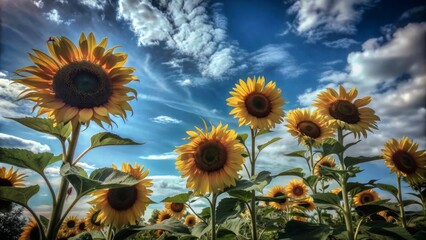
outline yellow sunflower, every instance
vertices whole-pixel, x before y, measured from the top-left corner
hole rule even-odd
[[[23,231],[20,236],[19,239],[20,240],[37,240],[41,239],[40,234],[40,230],[38,227],[38,225],[34,218],[30,218],[30,221],[23,227]]]
[[[265,85],[265,81],[264,77],[260,77],[256,80],[255,76],[252,80],[249,76],[246,83],[241,79],[234,89],[229,93],[233,96],[227,99],[227,104],[234,108],[230,113],[231,115],[235,114],[234,118],[239,118],[239,126],[245,125],[249,125],[254,129],[271,129],[277,124],[281,123],[284,116],[284,111],[281,109],[285,102],[281,95],[281,89],[276,88],[276,83],[271,81]]]
[[[165,209],[169,211],[170,214],[174,217],[178,219],[180,219],[185,212],[186,208],[186,207],[184,203],[180,203],[166,202],[165,205]]]
[[[153,191],[147,188],[152,186],[152,179],[145,179],[150,171],[148,170],[144,172],[144,166],[140,167],[137,162],[133,168],[129,163],[122,163],[121,171],[125,172],[142,181],[133,186],[110,189],[104,189],[94,192],[95,199],[89,202],[92,204],[96,204],[95,209],[100,211],[97,217],[97,221],[100,221],[106,224],[111,224],[118,227],[128,224],[135,224],[145,212],[147,206],[151,201],[148,197]],[[117,168],[114,164],[113,168]]]
[[[180,146],[174,151],[179,154],[176,160],[176,168],[182,173],[182,177],[188,177],[186,186],[194,191],[195,194],[203,195],[206,193],[216,193],[227,187],[234,185],[238,176],[238,171],[242,170],[245,159],[242,155],[244,151],[244,147],[237,139],[237,133],[233,130],[228,130],[228,125],[224,126],[220,123],[217,127],[213,125],[210,132],[204,121],[204,131],[197,127],[196,128],[197,131],[187,131],[189,143]]]
[[[95,210],[95,208],[91,208],[87,214],[85,218],[85,220],[86,228],[89,230],[99,230],[103,229],[104,225],[101,221],[98,221],[97,218],[100,212],[100,210]]]
[[[24,186],[24,178],[27,177],[23,174],[18,174],[18,170],[14,171],[12,166],[11,166],[8,171],[5,167],[0,167],[0,187],[5,186],[13,187],[17,187]],[[12,204],[10,201],[6,201],[0,200],[0,209],[4,209],[8,211],[12,209]]]
[[[402,176],[411,184],[416,184],[421,183],[425,181],[426,171],[426,150],[421,150],[417,151],[419,145],[415,143],[407,137],[403,137],[399,142],[395,139],[391,139],[385,143],[382,153],[386,166],[390,168],[391,172],[395,172],[398,176]]]
[[[86,231],[87,231],[87,225],[85,219],[79,219],[77,223],[77,231],[80,233]]]
[[[274,208],[278,210],[283,210],[287,209],[289,202],[289,200],[285,190],[285,187],[283,186],[278,185],[272,187],[267,194],[268,197],[278,197],[285,196],[285,198],[277,201],[275,202],[269,202],[269,205]]]
[[[320,171],[323,166],[325,167],[332,168],[336,167],[336,164],[333,157],[329,155],[329,156],[322,157],[321,155],[318,155],[318,157],[314,167],[314,174],[319,177],[322,177],[321,171]]]
[[[330,193],[337,195],[339,195],[340,191],[341,193],[341,188],[337,187],[339,188],[336,188],[330,191]]]
[[[292,206],[301,207],[309,211],[313,211],[315,209],[315,205],[313,201],[313,199],[312,197],[308,197],[308,198],[301,200],[293,204],[295,205]]]
[[[195,215],[191,214],[190,214],[186,216],[185,219],[184,224],[188,226],[189,227],[193,227],[197,222],[197,217]]]
[[[318,147],[324,139],[329,138],[333,138],[335,129],[328,125],[328,121],[324,120],[326,119],[316,111],[312,111],[312,113],[310,109],[301,109],[297,108],[299,109],[289,111],[285,120],[289,123],[285,125],[288,127],[288,132],[293,136],[298,137],[298,142],[307,145],[311,142],[314,147]]]
[[[160,223],[165,220],[173,217],[170,213],[168,209],[163,209],[165,210],[160,211],[157,221],[157,224]],[[157,231],[157,235],[158,237],[162,235],[164,232],[164,230],[158,229]]]
[[[111,126],[112,121],[108,113],[125,119],[127,115],[126,111],[133,111],[128,102],[136,97],[136,90],[125,86],[129,82],[137,80],[135,76],[131,75],[136,69],[123,66],[127,60],[127,54],[119,52],[113,53],[116,47],[106,50],[107,38],[102,39],[98,44],[93,34],[89,33],[87,39],[83,32],[76,47],[67,37],[56,37],[46,43],[50,56],[38,50],[34,50],[35,55],[30,53],[29,56],[36,66],[30,66],[19,69],[15,73],[21,77],[12,80],[27,87],[21,94],[20,98],[36,102],[34,109],[39,106],[38,115],[46,114],[56,122],[67,122],[71,120],[74,125],[78,122],[89,124],[91,119],[101,126],[103,121]],[[132,92],[135,96],[128,95]]]
[[[292,217],[292,220],[294,220],[302,222],[306,222],[309,220],[307,219],[309,218],[298,215],[294,214]],[[301,211],[297,210],[296,209],[295,213],[301,213]]]
[[[63,222],[61,228],[63,230],[66,232],[69,232],[76,231],[78,226],[78,221],[79,221],[76,216],[68,216]]]
[[[354,196],[354,203],[356,206],[360,206],[370,202],[376,201],[380,200],[378,193],[371,189],[360,192]]]
[[[325,91],[320,93],[313,105],[318,108],[318,112],[330,121],[331,125],[336,127],[338,126],[353,132],[356,137],[362,135],[367,138],[367,131],[371,131],[371,129],[377,129],[376,121],[381,119],[375,115],[375,111],[365,106],[371,102],[371,97],[368,96],[363,98],[358,99],[353,102],[358,94],[357,88],[352,88],[348,93],[340,84],[338,93],[333,89],[329,88]]]
[[[294,179],[288,183],[285,188],[286,194],[288,197],[293,198],[301,198],[305,197],[308,193],[309,191],[307,187],[302,180]]]

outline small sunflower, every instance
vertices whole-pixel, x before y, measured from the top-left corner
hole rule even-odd
[[[267,194],[268,197],[279,197],[284,196],[286,197],[275,202],[269,202],[269,205],[274,208],[278,210],[283,210],[287,209],[289,202],[289,200],[285,190],[285,187],[283,186],[278,185],[272,187]]]
[[[88,123],[92,120],[102,127],[102,121],[110,125],[113,121],[108,114],[122,117],[124,120],[127,116],[126,111],[133,111],[128,102],[136,97],[127,94],[132,93],[136,95],[135,89],[124,86],[128,83],[137,80],[135,76],[131,75],[136,69],[123,66],[127,60],[127,54],[119,52],[113,53],[116,47],[106,50],[108,39],[106,38],[97,43],[94,35],[90,32],[87,38],[82,32],[77,46],[66,37],[55,37],[52,41],[48,41],[47,46],[50,56],[38,50],[34,50],[35,55],[30,53],[29,56],[36,66],[29,66],[17,70],[16,74],[22,78],[12,80],[27,87],[22,93],[24,95],[19,98],[36,102],[34,109],[39,106],[38,115],[46,114],[56,122],[67,122],[71,120],[73,124],[79,122]],[[28,73],[27,77],[21,73]]]
[[[378,193],[371,189],[360,192],[354,196],[354,203],[356,206],[360,206],[370,202],[376,201],[380,200]]]
[[[315,164],[314,169],[314,174],[319,177],[323,177],[320,170],[321,170],[321,167],[325,167],[332,168],[336,167],[336,164],[333,157],[329,155],[330,156],[321,157],[323,156],[319,155]]]
[[[310,109],[298,109],[290,111],[285,119],[288,123],[286,126],[288,127],[288,132],[293,136],[298,137],[298,142],[307,145],[311,142],[313,147],[318,147],[324,139],[334,137],[334,128],[328,125],[328,123],[323,116],[316,111],[312,111],[312,113]]]
[[[385,143],[382,153],[386,166],[390,168],[391,172],[395,172],[398,176],[402,176],[406,179],[409,184],[415,185],[421,183],[425,181],[426,171],[426,150],[421,150],[417,151],[419,145],[415,143],[407,137],[404,137],[399,141],[395,139],[391,139]]]
[[[380,119],[371,108],[365,107],[367,105],[371,102],[371,97],[368,96],[363,98],[358,99],[352,102],[358,94],[357,88],[352,88],[348,93],[340,84],[338,93],[333,89],[329,88],[325,91],[320,93],[313,105],[318,108],[318,112],[326,118],[330,122],[332,126],[336,127],[338,126],[353,132],[355,136],[359,136],[362,134],[366,139],[367,135],[367,131],[371,131],[371,129],[377,129],[376,121],[379,121]]]
[[[23,227],[23,231],[20,236],[19,239],[20,240],[39,240],[41,239],[40,234],[40,230],[38,227],[38,225],[34,218],[30,218],[30,221]]]
[[[286,194],[288,197],[293,198],[301,198],[305,197],[308,193],[309,191],[307,187],[302,180],[294,179],[288,183],[285,188]]]
[[[387,211],[381,211],[376,214],[382,217],[387,221],[385,222],[391,222],[395,221],[395,218],[393,216],[389,215]]]
[[[87,225],[85,219],[79,219],[77,223],[77,229],[79,233],[86,231],[87,231]]]
[[[78,226],[78,221],[79,221],[76,216],[68,216],[63,222],[61,228],[62,229],[66,232],[69,232],[76,231]]]
[[[165,209],[161,211],[160,212],[157,220],[157,224],[160,223],[165,220],[174,217],[170,214],[169,210]],[[160,229],[157,230],[157,235],[158,237],[162,235],[165,231]]]
[[[24,186],[24,178],[27,177],[23,174],[18,174],[18,170],[14,171],[12,166],[8,171],[5,167],[0,167],[0,187],[5,186],[13,187],[17,187]],[[6,201],[0,200],[0,209],[5,209],[9,210],[12,208],[12,204],[10,201]]]
[[[217,126],[212,125],[211,132],[204,121],[204,131],[197,127],[196,128],[197,131],[187,131],[189,143],[180,146],[174,151],[179,154],[176,160],[176,168],[182,173],[182,177],[188,177],[186,186],[194,191],[195,194],[203,195],[206,193],[216,193],[230,186],[235,185],[238,176],[238,171],[242,170],[245,159],[242,155],[244,148],[237,138],[237,133],[233,130],[228,130],[228,125],[223,126],[221,123]]]
[[[194,215],[192,214],[190,214],[186,216],[185,219],[184,224],[188,226],[188,227],[192,227],[196,224],[197,220],[197,217]]]
[[[152,179],[145,179],[149,172],[148,170],[144,172],[144,166],[140,167],[137,162],[133,168],[129,163],[122,163],[121,171],[125,172],[142,181],[132,186],[110,189],[104,189],[94,192],[95,199],[89,202],[96,205],[95,209],[100,211],[97,217],[97,221],[100,221],[106,224],[111,224],[114,226],[122,226],[128,224],[135,224],[145,212],[147,206],[151,201],[148,197],[153,192],[148,188],[152,186]]]
[[[295,205],[292,206],[301,207],[309,211],[313,211],[315,209],[315,205],[313,201],[313,199],[312,197],[308,197],[308,198],[301,200],[293,204]]]
[[[339,188],[336,188],[330,191],[330,193],[337,195],[339,195],[339,193],[340,193],[342,189],[338,187]]]
[[[277,124],[281,123],[284,116],[284,111],[281,109],[285,102],[281,95],[281,89],[276,88],[276,83],[271,81],[265,85],[265,81],[264,77],[259,77],[256,81],[256,76],[252,80],[249,76],[246,83],[241,79],[234,89],[229,93],[233,96],[227,99],[227,104],[234,108],[230,113],[231,115],[235,114],[234,118],[239,118],[239,126],[245,125],[249,125],[254,129],[258,129],[262,130],[272,128]]]
[[[100,210],[95,210],[95,208],[91,208],[87,214],[85,218],[85,220],[86,228],[89,230],[97,230],[99,231],[103,229],[104,225],[102,222],[97,220],[97,218],[100,212]]]
[[[167,209],[172,216],[178,219],[180,219],[185,212],[186,208],[185,204],[184,203],[180,203],[166,202],[165,205],[165,209]]]

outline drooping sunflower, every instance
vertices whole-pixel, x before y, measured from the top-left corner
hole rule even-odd
[[[338,187],[339,188],[336,188],[330,191],[330,193],[337,195],[339,195],[339,193],[340,193],[342,189]]]
[[[289,204],[289,200],[285,190],[285,187],[283,186],[278,185],[272,187],[267,194],[268,197],[279,197],[284,196],[285,198],[279,200],[274,202],[269,202],[269,205],[274,208],[278,210],[286,210]]]
[[[24,178],[27,177],[23,174],[19,174],[17,169],[15,172],[12,166],[7,171],[6,167],[0,167],[0,187],[4,186],[13,187],[17,187],[24,186]],[[0,200],[0,209],[3,209],[9,211],[12,207],[12,203],[8,201],[6,201]]]
[[[333,157],[329,155],[324,157],[320,155],[318,155],[318,157],[314,167],[314,174],[319,177],[323,177],[320,170],[321,170],[321,167],[325,167],[332,168],[336,167],[336,165],[335,161]]]
[[[313,211],[315,209],[315,205],[313,201],[313,199],[312,197],[308,197],[308,198],[295,202],[293,206],[300,207],[301,207],[309,211]]]
[[[307,145],[312,142],[313,147],[319,147],[320,143],[325,139],[334,137],[334,128],[330,126],[323,116],[316,111],[312,111],[312,113],[310,109],[301,109],[300,108],[290,111],[285,119],[289,123],[285,125],[288,127],[288,132],[293,136],[298,137],[298,142]]]
[[[101,221],[97,220],[97,218],[100,212],[100,210],[94,210],[96,209],[92,207],[87,214],[85,218],[85,220],[86,226],[88,230],[99,230],[103,229],[104,225]]]
[[[186,208],[186,207],[184,203],[180,203],[166,202],[165,205],[165,209],[169,211],[170,214],[174,217],[178,219],[180,219],[185,212]]]
[[[367,135],[367,131],[373,131],[370,129],[377,129],[376,121],[381,119],[375,115],[375,111],[365,106],[369,104],[372,98],[369,96],[358,99],[353,102],[358,94],[357,88],[353,88],[348,92],[346,92],[345,88],[340,85],[338,94],[334,89],[328,88],[326,91],[319,93],[313,105],[318,108],[318,112],[326,118],[332,126],[344,128],[352,132],[357,138],[362,134],[366,139]]]
[[[98,44],[93,33],[89,33],[87,37],[82,33],[77,47],[67,37],[54,37],[52,41],[47,41],[47,46],[50,56],[38,50],[34,50],[35,55],[30,53],[29,56],[36,66],[30,66],[19,69],[15,73],[21,77],[12,80],[27,87],[21,94],[20,99],[25,99],[36,102],[34,108],[39,107],[37,115],[46,114],[56,122],[67,122],[71,120],[73,124],[80,122],[89,124],[91,119],[101,126],[103,121],[109,125],[113,122],[108,114],[116,115],[124,119],[128,116],[126,111],[133,111],[128,102],[135,98],[128,93],[136,95],[136,91],[125,85],[138,79],[132,75],[135,69],[123,66],[127,60],[127,54],[120,52],[113,53],[116,47],[106,49],[108,38],[103,38]]]
[[[237,138],[237,133],[233,130],[228,130],[228,125],[223,126],[220,122],[218,126],[212,125],[211,132],[204,121],[204,131],[196,126],[196,131],[187,131],[189,143],[180,146],[174,151],[180,155],[176,159],[176,167],[182,174],[182,178],[188,177],[186,186],[194,191],[195,194],[203,195],[206,193],[216,193],[227,187],[234,185],[238,176],[238,171],[242,170],[245,159],[242,155],[244,148]]]
[[[400,176],[404,177],[409,183],[414,185],[421,183],[425,181],[426,171],[426,150],[421,150],[417,151],[418,147],[418,144],[413,142],[412,140],[407,137],[404,137],[399,141],[395,139],[391,139],[385,143],[382,153],[386,166],[393,172]]]
[[[111,224],[118,227],[128,224],[135,224],[145,212],[147,206],[151,201],[148,197],[152,194],[152,190],[148,188],[152,186],[152,179],[146,179],[149,172],[149,170],[144,171],[144,166],[141,167],[136,163],[133,168],[129,163],[122,163],[121,171],[126,172],[141,181],[134,185],[133,186],[109,189],[104,189],[94,192],[95,199],[89,202],[96,205],[95,209],[100,211],[97,217],[97,221],[100,221],[106,224]],[[114,164],[112,168],[117,168]]]
[[[66,232],[68,232],[77,231],[78,223],[79,220],[78,219],[76,216],[68,216],[63,222],[61,228],[62,229]]]
[[[370,202],[376,201],[380,200],[378,193],[371,189],[360,192],[354,196],[354,203],[356,206],[360,206]]]
[[[281,89],[276,88],[276,83],[271,81],[265,85],[265,77],[252,78],[248,77],[247,82],[240,79],[239,84],[229,93],[233,96],[227,99],[227,104],[234,108],[230,113],[231,115],[235,114],[234,118],[239,118],[239,126],[246,125],[250,125],[252,129],[259,129],[261,130],[273,128],[277,124],[281,123],[284,116],[284,111],[281,109],[285,102],[281,95]]]
[[[293,198],[301,198],[306,197],[309,191],[307,187],[302,180],[294,179],[288,183],[285,188],[286,193],[288,197]]]
[[[19,238],[19,240],[37,240],[41,239],[40,234],[40,230],[36,221],[34,218],[30,218],[30,221],[22,228],[23,230]]]
[[[186,216],[185,219],[184,224],[188,226],[189,227],[193,227],[197,222],[197,217],[195,215],[191,214],[190,214]]]

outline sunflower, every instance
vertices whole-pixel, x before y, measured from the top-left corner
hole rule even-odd
[[[46,114],[57,123],[71,121],[74,125],[78,122],[89,124],[91,119],[101,126],[103,121],[111,126],[112,121],[108,113],[125,119],[127,115],[126,111],[133,111],[128,102],[136,97],[136,90],[125,86],[129,82],[137,80],[135,76],[131,75],[136,69],[123,66],[127,60],[127,54],[119,52],[113,53],[116,47],[106,50],[108,39],[104,38],[98,44],[93,34],[89,33],[87,39],[83,32],[76,47],[67,37],[56,37],[46,43],[50,56],[38,50],[34,50],[35,55],[30,53],[29,56],[36,66],[30,66],[19,69],[15,72],[20,78],[12,80],[27,87],[21,94],[19,100],[24,99],[36,102],[34,108],[39,107],[38,115]],[[128,95],[132,92],[135,96]]]
[[[269,202],[269,205],[274,208],[278,210],[283,210],[287,209],[288,203],[288,198],[284,186],[277,185],[272,187],[267,194],[268,197],[279,197],[284,196],[285,198],[279,200],[274,202]]]
[[[301,200],[293,204],[295,205],[292,206],[301,207],[309,211],[313,211],[315,209],[315,205],[314,204],[313,199],[312,197],[308,197],[308,198]]]
[[[79,219],[77,223],[77,231],[80,233],[86,231],[87,231],[87,225],[85,219]]]
[[[329,155],[330,156],[321,157],[323,156],[319,155],[315,164],[314,170],[314,174],[319,177],[323,177],[321,173],[321,167],[325,167],[332,168],[336,167],[336,165],[333,157]]]
[[[193,227],[197,222],[197,217],[195,215],[191,214],[190,214],[186,216],[185,219],[184,224],[188,226],[189,227]]]
[[[337,195],[339,195],[340,191],[341,193],[341,188],[337,187],[339,188],[336,188],[330,191],[330,193]]]
[[[186,208],[185,204],[184,203],[180,203],[166,202],[165,205],[166,210],[168,210],[170,214],[174,217],[178,219],[180,219],[185,212]]]
[[[57,236],[56,237],[57,240],[66,240],[77,235],[78,233],[77,229],[67,229],[61,228],[58,232]]]
[[[426,171],[426,150],[421,150],[417,151],[419,145],[415,143],[407,137],[403,137],[399,142],[395,139],[391,139],[385,143],[382,153],[386,166],[390,168],[391,172],[395,172],[399,176],[403,176],[411,185],[415,185],[421,183],[425,181]]]
[[[8,171],[5,167],[0,167],[0,187],[4,186],[13,187],[17,187],[24,186],[24,178],[27,177],[23,174],[18,174],[18,170],[14,171],[12,166]],[[10,201],[6,201],[0,200],[0,209],[4,209],[8,211],[12,209],[12,204]]]
[[[78,221],[79,221],[76,216],[68,216],[63,222],[61,228],[62,229],[66,232],[69,232],[76,231],[78,226]]]
[[[34,218],[30,218],[30,221],[23,227],[23,231],[20,236],[19,239],[20,240],[37,240],[41,239],[40,234],[40,230],[36,221]]]
[[[96,204],[95,209],[100,211],[97,217],[97,221],[100,221],[106,224],[111,224],[117,227],[130,223],[131,224],[135,224],[145,212],[147,206],[151,201],[148,197],[153,192],[147,188],[152,186],[152,179],[145,179],[149,172],[148,170],[144,172],[144,166],[140,167],[137,162],[133,168],[129,163],[123,163],[120,170],[131,175],[141,181],[133,186],[109,189],[104,189],[94,192],[95,199],[90,202],[92,204]],[[114,164],[112,168],[117,168]]]
[[[163,209],[165,210],[160,211],[157,221],[157,224],[160,223],[165,220],[173,217],[168,209]],[[158,229],[157,231],[157,235],[158,237],[162,235],[164,232],[164,230]]]
[[[293,198],[301,198],[305,197],[308,193],[309,190],[302,180],[294,179],[288,183],[285,188],[286,194],[288,197]]]
[[[260,77],[256,80],[255,76],[252,80],[249,76],[246,83],[241,79],[234,89],[229,93],[233,96],[227,99],[227,104],[234,108],[230,113],[231,115],[235,114],[234,118],[239,118],[239,126],[245,125],[249,125],[254,129],[271,129],[277,124],[281,123],[284,116],[284,111],[281,109],[285,102],[281,95],[281,90],[276,87],[276,83],[271,81],[265,85],[265,81],[264,77]]]
[[[378,193],[371,189],[360,192],[354,196],[354,202],[356,206],[360,206],[370,202],[376,201],[380,200]]]
[[[103,229],[104,225],[101,221],[98,221],[97,218],[100,212],[100,210],[95,210],[95,208],[91,208],[87,214],[85,218],[85,220],[86,228],[89,230],[99,230]]]
[[[176,160],[176,168],[182,173],[182,177],[188,177],[186,186],[194,191],[195,194],[203,195],[208,192],[216,193],[227,187],[235,185],[236,180],[238,177],[238,171],[242,170],[245,159],[242,155],[244,148],[237,138],[237,133],[233,130],[228,130],[228,125],[222,126],[221,122],[217,127],[213,125],[210,132],[204,121],[204,131],[197,127],[196,128],[197,131],[187,131],[189,143],[180,146],[174,151],[179,154]]]
[[[318,112],[322,115],[335,127],[339,126],[340,127],[352,131],[356,137],[362,134],[366,139],[367,135],[367,131],[371,131],[371,129],[377,129],[376,121],[380,120],[380,119],[371,108],[363,107],[371,102],[371,97],[368,96],[363,98],[358,99],[352,102],[358,94],[357,88],[352,88],[348,93],[340,84],[338,93],[333,89],[329,88],[325,91],[320,93],[317,99],[312,105],[318,108]]]
[[[387,211],[381,211],[376,214],[382,217],[387,221],[385,222],[391,222],[395,221],[395,218],[393,216],[389,215]]]
[[[316,111],[312,111],[312,113],[310,109],[298,109],[290,111],[285,119],[288,123],[286,126],[288,127],[288,132],[293,136],[298,137],[298,142],[307,145],[312,142],[313,147],[318,147],[324,139],[334,137],[334,128],[330,127],[324,117]]]

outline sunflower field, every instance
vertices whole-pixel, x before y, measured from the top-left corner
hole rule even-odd
[[[133,75],[135,68],[125,66],[128,55],[113,48],[107,48],[108,38],[97,41],[94,35],[82,33],[76,44],[66,37],[55,37],[47,42],[48,53],[34,49],[29,56],[34,65],[16,69],[14,83],[25,87],[18,99],[34,102],[35,117],[11,118],[16,123],[56,138],[62,148],[62,153],[36,152],[15,148],[0,148],[0,162],[12,167],[0,167],[0,211],[11,211],[12,203],[23,206],[31,216],[20,236],[19,240],[92,239],[120,240],[129,239],[237,239],[241,240],[280,239],[426,239],[426,152],[408,137],[388,140],[377,156],[349,156],[348,150],[355,145],[362,145],[364,140],[377,129],[380,118],[369,105],[373,99],[358,92],[357,88],[347,89],[340,85],[338,89],[329,88],[319,94],[310,108],[285,111],[285,100],[276,83],[261,76],[252,76],[238,80],[225,102],[231,109],[229,113],[239,125],[239,129],[231,129],[226,122],[211,123],[200,118],[199,125],[186,131],[182,145],[170,150],[176,152],[175,167],[186,181],[186,192],[169,196],[160,202],[165,206],[146,216],[147,207],[152,204],[153,184],[148,169],[138,163],[123,162],[120,166],[105,166],[89,173],[77,164],[90,150],[116,145],[142,145],[136,142],[107,131],[115,123],[114,116],[126,120],[133,111],[130,102],[136,98],[137,92],[126,84],[139,80]],[[306,163],[308,171],[298,168],[280,169],[278,174],[256,169],[257,159],[264,149],[280,143],[281,137],[269,137],[273,129],[281,123],[298,143],[299,147],[276,161],[283,161],[290,156]],[[26,176],[24,170],[40,174],[52,197],[51,214],[46,217],[33,210],[28,201],[40,192],[39,184],[24,184]],[[363,170],[359,164],[374,161],[388,167],[395,184],[386,184],[374,179],[367,182],[358,182],[353,179]],[[96,124],[106,130],[91,136],[85,151],[76,152],[76,144],[91,124]],[[60,163],[61,182],[58,188],[52,185],[45,170],[54,163]],[[86,198],[91,207],[84,219],[69,214],[73,208]],[[412,190],[410,199],[404,199],[401,185],[402,181],[408,183]],[[272,179],[285,176],[293,179],[287,183],[272,185]],[[192,206],[195,201],[203,201],[209,206],[197,212]],[[382,198],[377,190],[387,192],[392,198]],[[75,197],[68,206],[64,202],[75,192]],[[411,205],[416,205],[419,210],[413,211]],[[331,184],[339,186],[331,190]]]

